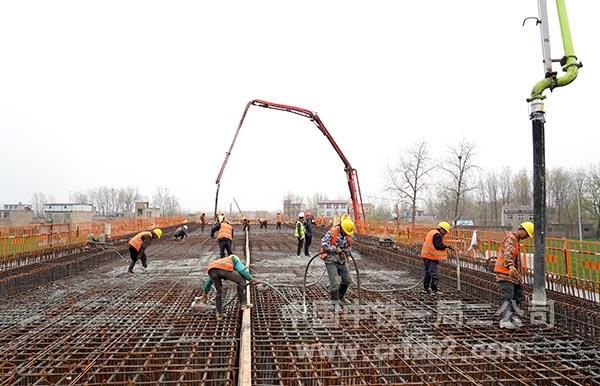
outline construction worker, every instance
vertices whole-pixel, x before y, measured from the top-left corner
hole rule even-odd
[[[301,254],[302,248],[305,238],[304,212],[300,212],[298,215],[298,219],[295,225],[295,229],[294,234],[298,241],[297,250],[297,258],[301,259]]]
[[[521,266],[519,241],[524,240],[534,235],[534,224],[531,222],[522,222],[516,232],[511,232],[506,235],[503,240],[500,253],[497,258],[494,269],[496,276],[496,280],[500,286],[501,292],[500,319],[499,328],[514,329],[522,326],[522,322],[515,314],[519,309],[523,300],[523,284],[520,272]]]
[[[354,234],[354,224],[351,217],[343,218],[341,223],[332,227],[325,235],[321,241],[322,252],[320,258],[324,260],[329,280],[329,288],[330,298],[336,307],[340,304],[347,304],[349,303],[344,297],[347,290],[351,282],[349,271],[346,263],[351,252],[351,239]]]
[[[267,229],[267,223],[268,223],[267,219],[265,219],[259,218],[258,221],[260,225],[260,229]]]
[[[225,217],[222,213],[218,217],[218,222],[212,227],[210,237],[214,239],[215,237],[215,233],[217,233],[216,238],[219,246],[221,258],[228,256],[232,254],[233,227]]]
[[[423,292],[435,295],[438,293],[438,281],[439,277],[438,270],[439,262],[443,260],[447,260],[447,250],[455,251],[454,247],[443,244],[443,236],[447,234],[450,230],[450,224],[446,222],[440,222],[435,229],[430,230],[427,234],[422,247],[421,256],[423,260],[424,266]]]
[[[276,230],[280,231],[282,227],[283,219],[283,217],[279,211],[276,216]]]
[[[221,321],[223,312],[222,305],[222,280],[229,280],[237,283],[237,293],[240,304],[243,309],[251,308],[252,304],[246,302],[246,279],[252,285],[260,283],[259,281],[253,278],[248,269],[236,255],[232,255],[219,259],[213,262],[208,266],[207,271],[209,277],[205,282],[203,291],[204,293],[200,300],[205,304],[207,301],[209,292],[214,283],[216,294],[216,319]]]
[[[204,232],[206,222],[205,213],[202,213],[200,217],[201,231],[203,234]]]
[[[305,223],[304,221],[305,231],[304,252],[306,257],[310,256],[309,249],[310,246],[312,242],[313,221],[311,212],[305,212]]]
[[[250,230],[250,220],[244,217],[243,220],[243,227],[242,231],[245,232],[246,230]]]
[[[174,235],[176,240],[183,240],[183,239],[188,237],[187,232],[188,227],[187,225],[183,225],[183,226],[177,228]]]
[[[134,273],[133,269],[138,259],[142,261],[143,272],[146,273],[147,265],[147,257],[145,251],[148,246],[154,239],[158,239],[162,236],[163,232],[160,228],[156,228],[151,231],[146,231],[140,232],[128,241],[131,262],[128,269],[128,273]]]

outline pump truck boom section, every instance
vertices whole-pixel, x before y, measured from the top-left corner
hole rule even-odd
[[[300,107],[290,106],[256,99],[247,103],[239,123],[232,142],[227,152],[216,181],[217,187],[215,201],[215,217],[217,216],[218,204],[218,197],[220,188],[220,184],[223,173],[233,148],[250,106],[254,106],[293,113],[310,119],[327,139],[343,162],[351,198],[354,220],[359,223],[365,220],[362,198],[357,172],[351,165],[349,161],[324,125],[317,113]]]

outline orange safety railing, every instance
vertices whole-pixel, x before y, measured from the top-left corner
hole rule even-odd
[[[546,238],[546,249],[547,271],[554,274],[563,275],[569,278],[577,278],[600,283],[600,242],[582,241],[557,238]],[[417,245],[422,243],[427,233],[433,226],[406,224],[394,222],[382,222],[368,221],[357,225],[357,233],[380,238],[390,238],[401,244]],[[502,231],[495,231],[483,230],[478,232],[476,250],[472,254],[484,258],[494,258],[499,251],[506,232]],[[453,246],[463,253],[468,252],[473,232],[473,229],[451,229],[450,233],[444,237],[445,243]],[[533,269],[533,243],[530,238],[521,243],[521,261],[524,269]]]
[[[148,219],[122,219],[75,224],[38,224],[22,227],[8,227],[0,228],[0,263],[7,257],[40,250],[86,243],[88,234],[100,235],[105,232],[105,224],[110,224],[110,232],[113,239],[154,227],[167,227],[184,223],[185,218],[181,216],[174,217],[164,217]]]

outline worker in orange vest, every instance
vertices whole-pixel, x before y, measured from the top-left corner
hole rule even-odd
[[[321,240],[321,253],[320,258],[324,260],[329,280],[329,288],[330,298],[336,307],[340,304],[348,304],[349,302],[344,297],[351,282],[351,278],[346,264],[351,252],[351,243],[354,232],[354,223],[350,217],[343,218],[341,223],[331,228]]]
[[[201,231],[203,234],[206,222],[205,213],[202,213],[200,217]]]
[[[499,284],[501,289],[500,328],[515,329],[522,326],[522,322],[515,314],[521,305],[523,298],[523,286],[521,274],[520,249],[519,241],[524,240],[534,235],[534,224],[531,222],[522,222],[516,232],[511,232],[506,235],[502,243],[501,249],[495,264],[494,271],[496,274],[496,280]]]
[[[283,217],[279,211],[276,216],[276,230],[280,231],[282,227],[283,219]]]
[[[228,256],[232,254],[233,227],[225,217],[222,213],[218,217],[218,221],[211,230],[211,233],[210,237],[214,239],[215,237],[215,233],[217,233],[216,238],[219,246],[221,258]],[[227,252],[227,255],[224,253]]]
[[[208,294],[213,284],[216,292],[215,302],[216,300],[216,319],[221,321],[223,312],[222,305],[222,280],[229,280],[237,283],[237,293],[240,304],[243,309],[251,308],[252,304],[246,302],[246,279],[252,285],[260,283],[252,276],[247,268],[236,255],[232,255],[219,259],[213,262],[208,266],[207,271],[209,277],[205,282],[201,299],[201,303],[206,303],[208,299]]]
[[[138,259],[141,259],[143,272],[146,273],[147,265],[147,259],[145,251],[148,246],[154,239],[158,239],[162,236],[163,232],[160,228],[156,228],[151,231],[146,231],[140,232],[128,241],[131,262],[128,269],[128,273],[134,273],[133,269]]]
[[[439,262],[447,259],[447,250],[456,251],[452,246],[444,245],[443,238],[450,230],[450,224],[446,222],[440,222],[435,229],[430,230],[427,234],[422,247],[421,256],[423,260],[424,266],[423,292],[435,295],[438,293],[438,283],[439,277],[438,270]]]

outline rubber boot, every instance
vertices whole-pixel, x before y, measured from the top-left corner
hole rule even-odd
[[[134,260],[132,259],[128,269],[129,274],[130,273],[134,273],[133,270],[133,269],[135,265],[137,260]]]
[[[345,293],[346,293],[349,286],[348,284],[342,284],[344,283],[340,284],[338,292],[338,299],[341,304],[349,304],[350,302],[344,298]]]
[[[431,290],[433,295],[436,295],[438,292],[438,288],[437,283],[438,285],[438,279],[436,278],[431,278]]]
[[[221,293],[217,293],[215,297],[216,307],[216,311],[217,315],[222,315],[223,312],[222,307],[222,295]]]
[[[430,292],[430,288],[431,278],[430,276],[426,275],[423,280],[423,291],[424,293],[428,293]]]
[[[515,329],[519,327],[517,326],[511,322],[511,317],[512,317],[514,313],[513,311],[511,302],[507,301],[504,301],[501,307],[501,313],[500,315],[501,317],[499,325],[500,328],[513,329]]]

